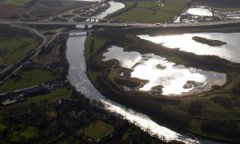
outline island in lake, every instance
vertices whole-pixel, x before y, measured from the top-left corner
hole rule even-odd
[[[193,39],[193,40],[200,43],[205,44],[212,46],[221,46],[226,44],[228,43],[218,40],[214,40],[201,37],[197,36],[195,36],[191,38]]]

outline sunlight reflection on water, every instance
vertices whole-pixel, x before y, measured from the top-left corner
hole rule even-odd
[[[189,8],[186,12],[187,14],[199,16],[213,16],[213,12],[212,14],[211,9],[207,8],[195,7],[197,8]]]
[[[107,110],[116,113],[121,116],[125,119],[134,124],[144,131],[148,133],[157,137],[165,142],[170,142],[173,140],[177,140],[187,144],[196,144],[201,143],[197,138],[187,135],[178,133],[164,126],[158,124],[147,116],[117,103],[106,98],[96,89],[88,78],[86,72],[86,66],[84,54],[84,43],[87,37],[83,36],[77,37],[71,37],[68,39],[67,46],[66,54],[69,65],[68,78],[71,83],[76,89],[78,91],[82,93],[86,97],[92,100],[96,100],[102,102]],[[211,143],[213,142],[208,142]]]
[[[209,71],[204,71],[199,69],[191,68],[187,68],[182,65],[175,65],[175,63],[167,61],[166,58],[161,57],[153,54],[146,54],[142,55],[138,52],[132,52],[134,51],[128,52],[124,51],[124,49],[116,46],[112,46],[107,52],[103,54],[104,58],[103,61],[107,61],[113,59],[115,59],[119,61],[122,67],[129,68],[133,70],[130,77],[137,78],[144,80],[148,80],[148,83],[143,86],[138,90],[145,91],[152,91],[152,88],[159,85],[163,86],[162,91],[162,95],[181,95],[188,92],[193,91],[199,93],[203,91],[207,91],[211,89],[211,86],[216,85],[221,86],[225,84],[226,80],[226,74]]]
[[[150,41],[157,44],[161,44],[166,47],[169,48],[178,48],[182,51],[190,52],[199,55],[208,55],[217,56],[224,59],[228,60],[232,62],[240,63],[240,52],[239,47],[240,43],[239,38],[240,40],[240,33],[189,33],[185,33],[187,34],[167,35],[154,36],[144,35],[138,35],[138,37],[144,40]],[[218,40],[228,43],[226,45],[218,46],[219,47],[213,46],[211,46],[197,42],[191,38],[195,36],[197,36],[209,39]]]

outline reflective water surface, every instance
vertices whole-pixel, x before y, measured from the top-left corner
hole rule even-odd
[[[187,14],[199,16],[213,16],[213,14],[210,8],[198,7],[194,8],[189,8],[186,12]]]
[[[198,139],[194,138],[193,138],[188,135],[181,134],[169,129],[166,127],[160,125],[150,119],[145,115],[132,110],[116,103],[110,100],[105,98],[92,84],[90,80],[88,78],[86,74],[86,66],[84,54],[84,44],[86,37],[84,36],[80,36],[78,37],[70,37],[67,42],[67,47],[66,54],[69,65],[68,78],[72,85],[87,98],[97,100],[103,103],[104,104],[106,109],[112,112],[116,113],[120,115],[125,119],[139,127],[144,131],[148,132],[149,134],[154,135],[163,140],[167,142],[174,140],[183,141],[181,142],[192,144],[197,143],[201,143]],[[210,143],[212,142],[206,141],[204,139],[204,143]]]
[[[185,143],[192,144],[203,143],[207,144],[210,143],[214,143],[214,142],[198,138],[194,136],[187,135],[182,133],[178,133],[168,128],[158,124],[145,115],[125,107],[104,97],[92,84],[88,78],[86,74],[86,66],[84,54],[84,44],[87,37],[82,35],[80,36],[77,35],[76,37],[70,37],[67,42],[67,46],[66,55],[69,65],[68,78],[71,84],[75,87],[77,91],[81,92],[86,97],[90,99],[95,100],[102,102],[105,106],[105,108],[111,112],[116,113],[123,117],[125,119],[134,124],[144,131],[149,133],[150,135],[155,136],[164,141],[167,142],[174,140],[177,140]],[[74,35],[76,34],[71,34]]]
[[[93,17],[94,18],[102,19],[108,15],[113,13],[125,7],[126,6],[122,3],[120,2],[110,1],[108,2],[110,5],[110,7],[106,10],[105,11],[100,13]]]
[[[169,48],[179,48],[179,50],[193,53],[199,55],[208,55],[217,56],[224,59],[228,60],[232,62],[240,63],[240,46],[239,48],[240,43],[239,38],[240,40],[240,33],[184,33],[186,34],[170,35],[151,36],[147,35],[138,35],[138,37],[145,40],[150,41],[154,43],[161,44],[166,47]],[[221,46],[215,47],[217,46],[212,46],[198,42],[192,39],[194,36],[198,36],[204,38],[215,40],[219,40],[223,42],[226,42],[227,44]]]
[[[114,59],[118,60],[122,67],[131,68],[138,62],[142,59],[142,57],[140,53],[138,52],[126,52],[126,51],[124,52],[122,48],[114,46],[113,47],[108,49],[108,52],[104,53],[103,56],[106,57],[102,60],[104,61],[108,61]]]
[[[153,91],[152,87],[153,88],[160,85],[162,86],[162,94],[167,96],[172,95],[187,95],[199,93],[210,90],[213,85],[223,86],[226,82],[226,76],[225,74],[209,71],[204,71],[199,69],[193,68],[187,68],[182,65],[175,65],[175,63],[167,61],[166,58],[161,57],[153,54],[145,54],[143,55],[138,52],[127,52],[122,48],[116,46],[112,46],[107,52],[103,54],[104,58],[103,61],[107,61],[113,59],[115,59],[119,61],[122,67],[129,68],[133,70],[131,73],[131,77],[140,79],[144,80],[148,80],[148,83],[143,86],[138,90],[145,91]]]
[[[220,18],[216,16],[210,7],[206,6],[193,6],[195,7],[191,7],[187,9],[182,13],[178,16],[175,17],[173,21],[175,23],[194,23],[198,22],[211,21],[219,19]]]

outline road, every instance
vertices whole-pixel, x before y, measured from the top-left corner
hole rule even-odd
[[[57,22],[39,21],[24,21],[4,20],[0,20],[0,24],[11,24],[30,25],[50,25],[63,26],[67,26],[86,25],[100,26],[111,27],[129,27],[148,28],[156,28],[179,27],[193,27],[212,26],[216,26],[232,24],[240,24],[240,20],[223,21],[209,22],[196,23],[172,24],[163,24],[159,23],[155,24],[143,23],[112,23],[94,22],[85,22],[87,21],[81,22]]]

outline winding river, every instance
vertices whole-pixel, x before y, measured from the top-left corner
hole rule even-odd
[[[78,91],[85,95],[88,99],[95,100],[102,102],[105,106],[105,108],[111,112],[116,113],[123,117],[125,119],[139,127],[153,136],[153,135],[166,142],[169,142],[173,140],[177,140],[186,143],[213,143],[208,141],[198,139],[192,136],[187,135],[178,133],[170,129],[165,127],[158,124],[152,120],[147,116],[143,114],[130,109],[110,100],[105,97],[96,89],[88,78],[86,72],[86,66],[84,54],[84,47],[86,36],[82,36],[70,37],[68,38],[67,45],[66,55],[69,65],[68,78],[71,83],[76,89]]]
[[[68,78],[71,83],[76,89],[82,93],[88,98],[93,100],[97,100],[103,103],[104,104],[106,109],[112,112],[116,113],[120,115],[125,119],[126,119],[130,122],[138,126],[143,130],[148,132],[152,135],[154,135],[163,140],[167,141],[178,140],[187,143],[199,143],[199,141],[197,140],[192,139],[186,136],[184,136],[165,127],[157,124],[145,115],[134,111],[132,110],[105,98],[100,92],[96,89],[88,78],[86,72],[86,66],[84,54],[84,45],[86,37],[84,36],[81,36],[77,37],[70,37],[67,42],[67,49],[66,53],[67,59],[69,63],[69,67]]]

